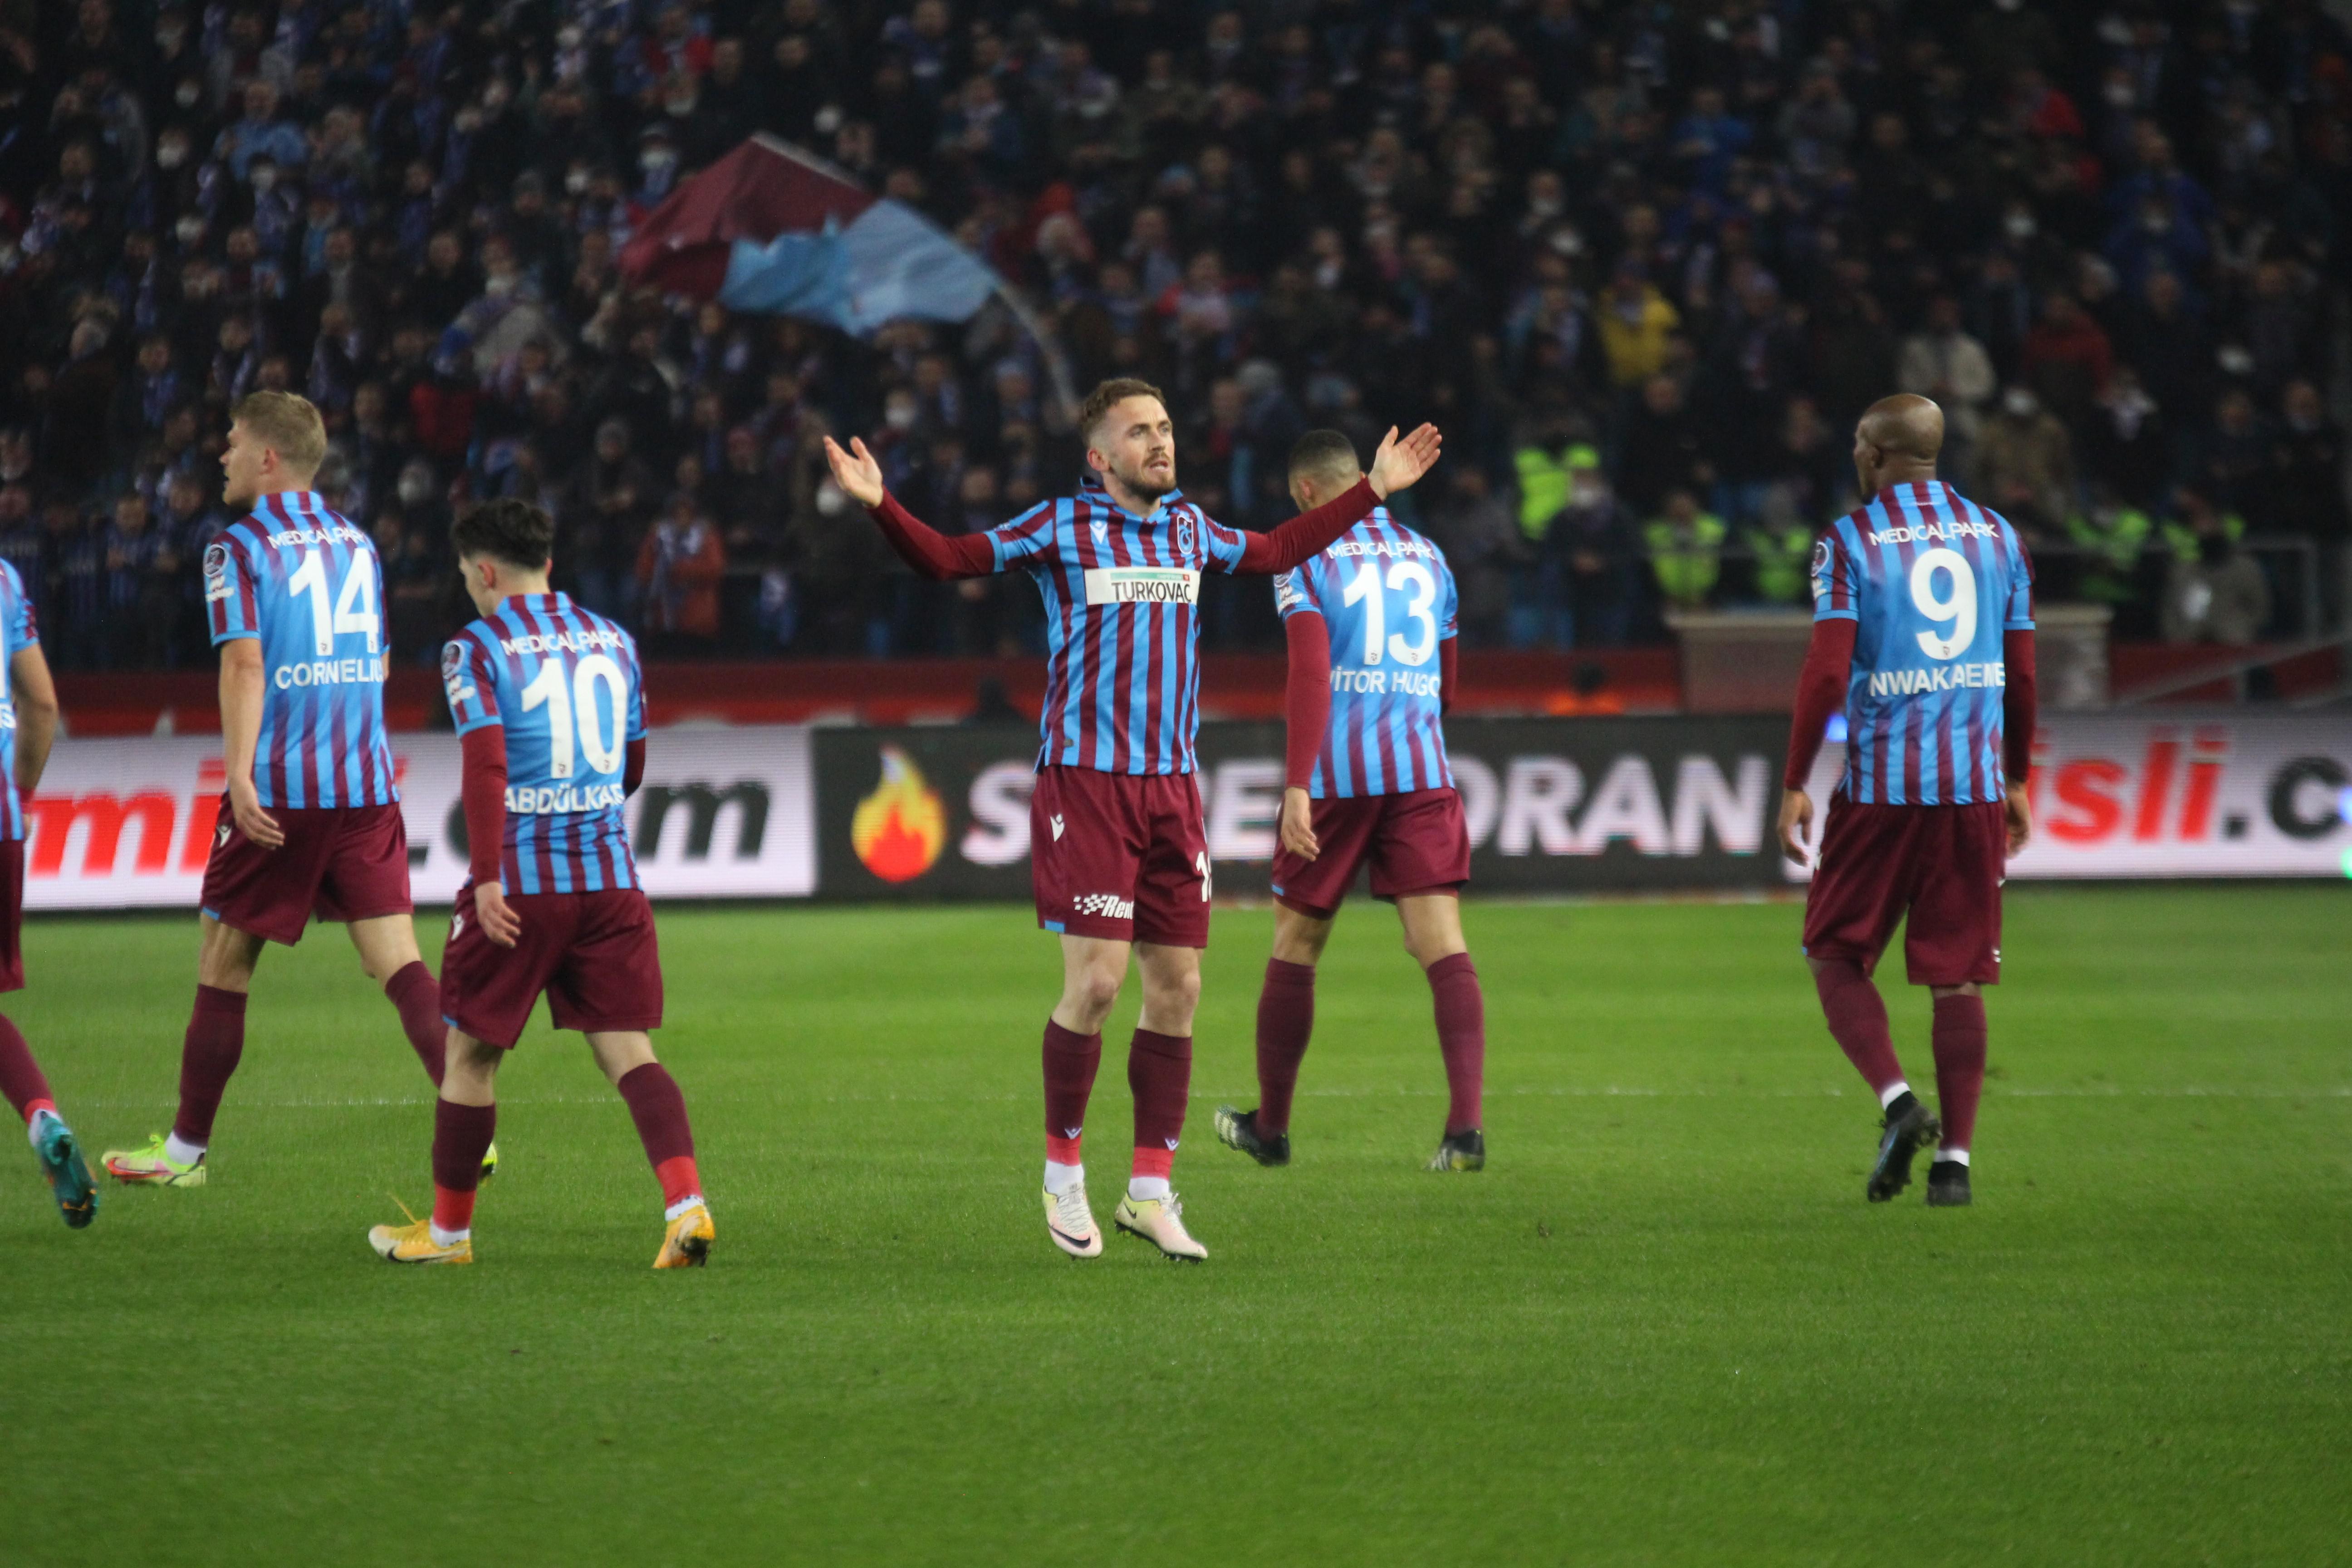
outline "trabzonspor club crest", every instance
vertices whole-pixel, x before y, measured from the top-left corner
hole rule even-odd
[[[1189,516],[1180,515],[1177,521],[1175,537],[1179,558],[1189,558],[1193,551],[1195,540],[1194,529]]]

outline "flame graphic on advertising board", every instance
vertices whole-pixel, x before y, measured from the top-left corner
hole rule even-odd
[[[851,843],[861,862],[876,876],[888,882],[903,882],[922,875],[938,860],[946,842],[946,823],[943,806],[910,758],[896,746],[880,748],[881,779],[876,789],[858,803],[851,823]]]

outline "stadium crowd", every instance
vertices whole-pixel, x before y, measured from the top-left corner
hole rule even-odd
[[[333,441],[320,489],[380,542],[399,655],[426,660],[462,616],[447,540],[454,508],[488,496],[535,499],[557,515],[562,584],[640,629],[656,655],[992,653],[1040,645],[1036,593],[1022,580],[929,585],[898,570],[868,520],[823,477],[820,434],[862,432],[912,510],[950,532],[984,528],[1073,485],[1079,460],[1050,355],[1076,383],[1136,373],[1170,389],[1186,492],[1233,524],[1265,529],[1288,514],[1284,458],[1304,429],[1441,423],[1448,467],[1408,500],[1455,564],[1470,646],[1604,646],[1656,637],[1674,605],[1801,603],[1814,531],[1851,502],[1850,428],[1862,406],[1894,387],[1934,395],[1950,423],[1945,472],[2018,523],[2041,559],[2044,595],[2112,605],[2121,635],[2240,642],[2292,632],[2312,564],[2345,552],[2345,247],[2352,242],[2352,43],[2315,0],[2100,4],[1555,0],[1296,0],[1236,6],[1149,0],[0,0],[0,552],[22,570],[59,668],[131,668],[208,662],[199,562],[217,530],[225,410],[257,387],[301,391],[323,409]],[[898,323],[870,340],[633,291],[615,261],[633,227],[687,174],[759,131],[806,147],[948,227],[1030,298],[1049,344],[996,304],[966,324]],[[1210,647],[1279,644],[1264,585],[1227,585],[1203,601]]]

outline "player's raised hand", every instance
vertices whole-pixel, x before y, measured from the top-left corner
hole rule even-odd
[[[287,842],[282,829],[258,803],[257,791],[250,779],[230,782],[227,791],[236,826],[248,840],[267,850],[274,850]]]
[[[1801,789],[1784,790],[1779,815],[1778,835],[1782,852],[1786,859],[1798,866],[1806,866],[1809,861],[1803,840],[1809,836],[1813,817],[1813,806],[1807,793]]]
[[[1391,427],[1377,451],[1369,477],[1375,493],[1382,499],[1410,487],[1427,473],[1440,456],[1441,436],[1434,425],[1424,424],[1400,440],[1396,427]]]
[[[505,899],[501,881],[491,881],[477,884],[475,890],[475,901],[478,923],[485,933],[497,946],[512,949],[520,931],[520,920]]]
[[[2022,784],[2011,784],[2005,792],[2004,813],[2007,833],[2006,857],[2014,858],[2029,842],[2032,833],[2032,813],[2027,787]]]
[[[879,504],[886,493],[879,464],[858,437],[854,437],[846,451],[828,435],[823,444],[835,484],[862,505],[871,507]]]
[[[1312,828],[1312,800],[1306,789],[1289,786],[1285,792],[1278,824],[1278,834],[1282,847],[1311,863],[1319,856],[1319,843]]]

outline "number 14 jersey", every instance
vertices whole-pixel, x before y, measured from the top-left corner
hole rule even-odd
[[[556,594],[510,596],[491,615],[471,623],[445,646],[441,672],[458,735],[493,725],[504,726],[508,770],[502,881],[508,894],[594,892],[638,886],[624,816],[626,745],[645,738],[641,668],[635,642],[620,626]]]
[[[1866,505],[1832,524],[1815,548],[1811,570],[1816,620],[1854,619],[1856,637],[1846,702],[1847,760],[1843,789],[1857,804],[1937,805],[1998,803],[2004,798],[2003,738],[2004,632],[2032,627],[2031,563],[2011,523],[1937,480],[1891,486]]]
[[[266,807],[309,809],[394,804],[399,799],[383,719],[383,686],[387,666],[379,559],[369,535],[330,509],[316,491],[268,494],[207,549],[203,564],[211,639],[217,646],[249,637],[260,641],[265,694],[253,772],[259,803]]]
[[[1329,722],[1307,789],[1315,799],[1402,795],[1454,784],[1444,748],[1440,644],[1458,632],[1455,581],[1439,547],[1378,509],[1309,561],[1275,579],[1276,607],[1286,622],[1297,614],[1318,614],[1328,625],[1332,693]]]

